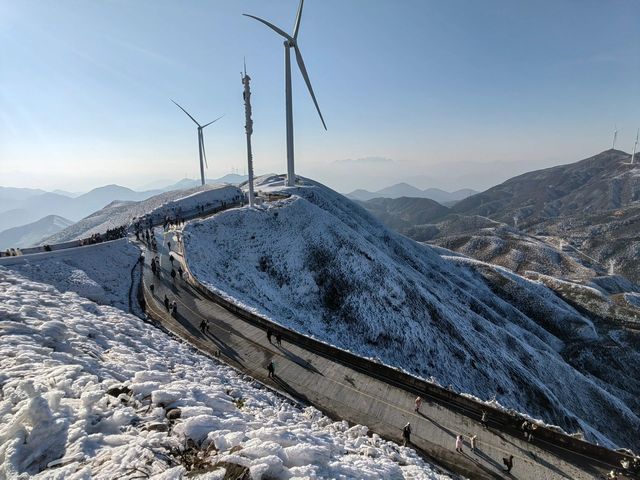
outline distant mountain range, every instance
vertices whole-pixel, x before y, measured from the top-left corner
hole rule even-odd
[[[527,173],[513,178],[484,192],[465,198],[448,209],[404,199],[366,201],[363,205],[385,223],[417,241],[427,241],[484,261],[498,264],[522,273],[530,271],[573,279],[605,274],[610,270],[640,284],[640,164],[630,165],[630,154],[617,150],[608,150],[581,161]]]
[[[417,188],[407,183],[399,183],[374,192],[361,189],[355,190],[345,196],[354,200],[365,201],[377,198],[399,198],[403,197],[426,198],[433,200],[441,204],[445,205],[457,202],[477,193],[474,189],[463,189],[452,192],[448,192],[437,188],[430,188],[423,190]]]
[[[34,222],[47,216],[56,215],[74,221],[81,219],[115,200],[134,201],[139,201],[154,195],[154,191],[136,192],[130,189],[116,185],[109,185],[97,188],[74,198],[59,194],[47,192],[34,195],[13,202],[11,209],[0,211],[0,231]],[[0,196],[6,192],[0,191]]]
[[[93,189],[87,193],[79,194],[59,191],[53,192],[48,192],[38,189],[0,187],[0,232],[16,227],[25,226],[52,215],[61,217],[73,222],[77,221],[99,210],[115,201],[129,201],[138,202],[168,191],[189,189],[200,185],[200,181],[186,178],[175,183],[151,190],[137,191],[117,185],[109,185]],[[228,183],[237,184],[246,180],[246,176],[230,174],[218,179],[209,179],[206,183]],[[23,244],[17,245],[10,246],[27,246]]]
[[[184,178],[175,183],[170,183],[170,180],[161,180],[152,182],[145,185],[142,190],[168,191],[181,189],[192,188],[200,186],[201,182],[199,179]],[[241,175],[232,173],[231,174],[227,174],[222,177],[213,179],[206,179],[206,184],[214,184],[227,183],[237,185],[244,182],[249,178],[245,175]]]
[[[11,247],[24,247],[35,246],[43,239],[59,232],[73,224],[74,222],[59,216],[53,215],[49,215],[35,222],[25,225],[8,229],[4,231],[0,232],[0,250],[4,250]]]

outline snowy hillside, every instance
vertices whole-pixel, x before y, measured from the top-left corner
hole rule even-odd
[[[151,215],[161,220],[167,215],[174,216],[179,208],[184,214],[192,211],[201,205],[219,205],[222,201],[230,202],[241,193],[237,187],[228,185],[206,185],[186,190],[175,190],[160,194],[139,202],[114,202],[85,218],[68,228],[48,238],[46,242],[51,244],[84,238],[96,233],[104,233],[106,230],[129,224],[135,219],[147,215]]]
[[[442,236],[431,241],[435,244],[482,261],[500,265],[521,274],[531,271],[546,275],[550,275],[561,278],[570,278],[584,280],[594,277],[603,272],[597,270],[598,265],[589,265],[583,260],[570,255],[561,249],[539,239],[518,231],[505,225],[497,227],[488,227],[471,232],[455,235]]]
[[[128,298],[131,281],[130,273],[133,267],[138,261],[140,253],[139,248],[125,239],[121,239],[114,242],[65,251],[24,263],[13,265],[8,268],[33,281],[43,282],[52,285],[61,292],[74,292],[97,303],[113,306],[128,311]]]
[[[143,478],[168,479],[190,478],[222,479],[226,472],[240,475],[249,471],[252,479],[319,478],[442,479],[411,450],[380,439],[377,435],[367,436],[365,426],[350,427],[344,422],[333,422],[312,408],[299,409],[228,368],[175,341],[139,320],[112,307],[100,306],[73,293],[59,293],[53,286],[34,282],[4,269],[0,273],[0,478],[73,479]]]
[[[0,250],[12,247],[28,247],[38,245],[41,240],[50,236],[70,226],[73,222],[57,215],[51,215],[40,219],[35,222],[5,230],[0,233]]]
[[[368,356],[485,399],[495,398],[502,404],[561,426],[569,431],[583,430],[588,438],[609,445],[640,446],[636,433],[640,427],[640,386],[634,378],[640,378],[638,339],[628,332],[606,333],[540,283],[530,281],[499,267],[479,272],[480,263],[465,258],[441,257],[436,250],[390,231],[355,203],[321,185],[306,180],[304,187],[282,188],[282,177],[262,178],[261,190],[286,191],[292,197],[252,209],[246,208],[225,211],[208,220],[190,223],[185,230],[185,244],[189,265],[196,276],[215,291],[275,321],[364,356]],[[610,343],[614,333],[619,350],[626,355],[624,366],[614,361],[606,370],[595,358],[583,365],[565,355],[579,348],[586,359],[592,347]],[[619,384],[611,378],[617,375],[632,382]]]

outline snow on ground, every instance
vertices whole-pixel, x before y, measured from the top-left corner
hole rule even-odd
[[[281,324],[366,357],[372,357],[422,377],[487,400],[494,398],[501,404],[559,426],[570,432],[583,430],[587,438],[606,445],[639,445],[636,433],[640,428],[639,408],[621,386],[606,382],[590,371],[581,372],[562,355],[569,346],[596,344],[600,337],[592,322],[540,283],[528,280],[501,268],[484,269],[465,258],[441,258],[438,251],[390,231],[358,205],[319,184],[305,180],[304,186],[284,188],[281,177],[272,176],[258,181],[258,191],[288,193],[292,197],[253,208],[227,210],[207,220],[188,223],[184,239],[190,270],[209,288],[244,307]],[[614,377],[619,364],[606,365]]]
[[[131,281],[130,271],[137,262],[140,254],[139,248],[127,239],[122,239],[116,241],[73,249],[74,250],[55,252],[44,257],[40,256],[32,260],[27,257],[20,257],[27,262],[7,267],[32,280],[47,283],[52,285],[61,292],[73,291],[81,296],[98,303],[114,306],[124,310],[128,310],[128,298]]]
[[[162,221],[167,215],[173,217],[180,211],[185,215],[196,210],[200,205],[208,208],[220,205],[223,201],[227,203],[238,200],[242,193],[237,187],[229,185],[206,185],[186,190],[176,190],[163,193],[139,202],[126,202],[116,201],[60,232],[46,239],[46,243],[51,244],[86,238],[96,233],[103,233],[110,229],[129,225],[136,219],[146,216],[151,216],[154,220]]]
[[[597,276],[598,272],[578,261],[566,252],[538,239],[504,226],[492,228],[486,228],[456,235],[442,236],[432,241],[432,243],[485,262],[501,265],[522,275],[528,271],[532,271],[561,278],[570,278],[584,280]]]
[[[162,479],[185,478],[187,464],[200,471],[188,478],[222,479],[226,468],[241,471],[246,466],[253,479],[331,478],[342,479],[437,479],[446,477],[436,474],[414,451],[366,434],[367,428],[332,421],[313,408],[298,408],[231,369],[208,358],[117,309],[96,304],[71,292],[61,293],[52,286],[35,282],[0,268],[0,478],[23,479],[104,479],[136,477]]]

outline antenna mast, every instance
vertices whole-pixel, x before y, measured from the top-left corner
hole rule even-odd
[[[252,208],[254,205],[254,186],[253,184],[254,180],[252,154],[251,137],[253,130],[253,122],[251,116],[252,110],[250,100],[251,93],[250,92],[250,78],[246,72],[246,60],[244,66],[244,73],[240,75],[244,86],[243,96],[245,108],[245,126],[247,145],[248,175],[249,197],[249,203]]]

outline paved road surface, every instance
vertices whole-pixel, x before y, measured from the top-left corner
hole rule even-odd
[[[270,344],[263,330],[248,323],[204,297],[179,277],[172,281],[166,239],[160,251],[162,270],[161,278],[154,277],[149,266],[153,252],[147,252],[144,270],[144,281],[148,312],[170,330],[208,353],[220,355],[222,360],[264,383],[302,402],[313,405],[333,417],[365,425],[383,437],[400,442],[402,426],[410,421],[413,428],[412,444],[424,454],[449,469],[474,479],[511,479],[534,480],[603,478],[609,467],[589,458],[551,446],[526,443],[523,438],[514,438],[490,428],[486,430],[475,420],[447,409],[446,405],[424,402],[419,413],[414,412],[414,395],[323,357],[304,350],[283,340],[282,345]],[[167,313],[162,302],[165,294],[179,306],[176,319]],[[459,434],[465,435],[464,454],[455,452],[455,437]],[[514,455],[514,465],[511,473],[505,473],[502,458]],[[276,366],[276,379],[268,378],[266,367],[272,359]],[[477,434],[477,451],[470,452],[468,436]],[[206,334],[199,331],[199,325],[204,318],[210,320],[210,329]],[[173,251],[176,269],[183,256]],[[152,297],[148,287],[152,282],[156,288]],[[174,249],[175,239],[167,237]]]

